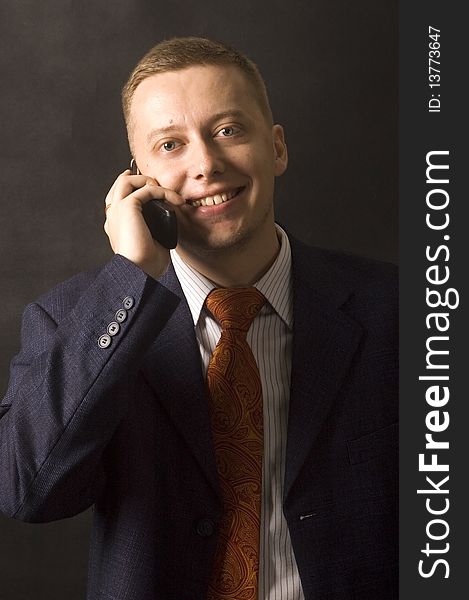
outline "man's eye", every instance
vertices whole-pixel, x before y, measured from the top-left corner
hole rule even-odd
[[[163,143],[162,148],[167,152],[169,152],[175,149],[176,147],[176,142],[174,141],[168,141]]]
[[[236,131],[234,127],[224,127],[218,132],[221,134],[225,137],[228,137],[233,135],[237,132]]]

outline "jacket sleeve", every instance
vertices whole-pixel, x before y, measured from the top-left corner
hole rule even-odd
[[[131,402],[130,384],[146,350],[166,324],[181,299],[122,256],[116,255],[103,269],[72,306],[68,306],[71,293],[70,286],[61,285],[37,303],[29,305],[24,312],[22,328],[22,350],[12,361],[9,385],[6,396],[0,405],[0,510],[9,516],[32,522],[49,521],[72,516],[92,505],[106,482],[101,459],[105,449]],[[122,309],[119,324],[111,329],[113,335],[98,342],[101,336],[106,334],[109,323],[116,322],[116,312]]]

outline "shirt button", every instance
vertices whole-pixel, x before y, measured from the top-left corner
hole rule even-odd
[[[104,334],[100,336],[98,340],[98,346],[101,348],[106,348],[110,346],[112,340],[111,339],[110,335],[106,334]]]
[[[123,303],[124,308],[128,310],[131,309],[134,305],[134,298],[130,296],[128,296],[124,298]]]
[[[113,320],[107,327],[107,332],[110,336],[114,336],[118,333],[120,329],[120,324],[114,321]]]
[[[215,524],[212,520],[207,518],[203,518],[198,521],[196,527],[196,531],[199,536],[204,537],[208,537],[212,536],[215,530]]]
[[[123,308],[117,311],[115,315],[115,318],[118,323],[121,323],[125,321],[127,317],[127,311]]]

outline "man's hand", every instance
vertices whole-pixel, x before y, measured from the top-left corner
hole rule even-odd
[[[162,199],[173,205],[181,205],[186,203],[179,194],[172,190],[160,187],[155,179],[142,175],[132,175],[130,170],[126,170],[118,176],[106,197],[106,218],[104,229],[108,237],[113,251],[127,258],[155,279],[161,276],[166,269],[169,261],[169,251],[162,246],[153,239],[142,215],[142,205],[152,199]]]

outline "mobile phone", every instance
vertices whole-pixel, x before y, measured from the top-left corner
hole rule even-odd
[[[167,203],[160,199],[154,199],[145,203],[142,208],[142,214],[153,238],[164,247],[167,249],[172,249],[176,247],[177,243],[177,221],[175,212]],[[135,159],[131,158],[130,169],[133,175],[139,174],[139,172]]]

